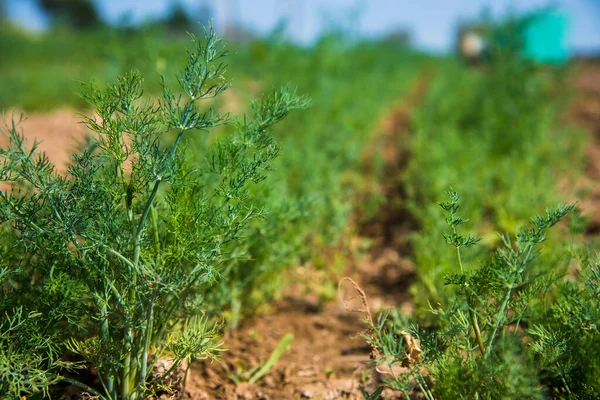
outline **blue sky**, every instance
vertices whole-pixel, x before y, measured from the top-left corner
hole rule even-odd
[[[392,0],[180,0],[192,13],[206,3],[213,8],[216,28],[225,26],[232,14],[238,21],[260,33],[270,32],[283,18],[288,18],[290,34],[298,41],[309,43],[326,28],[328,21],[336,20],[354,28],[357,34],[375,36],[400,27],[409,28],[416,45],[426,50],[438,52],[450,50],[454,39],[455,28],[458,21],[477,17],[485,7],[495,16],[505,15],[510,11],[526,11],[550,4],[558,5],[568,16],[570,21],[568,41],[571,50],[586,51],[600,50],[600,0]],[[135,21],[160,16],[167,11],[174,0],[95,0],[102,14],[107,21],[116,22],[127,12]],[[43,17],[35,11],[34,0],[7,0],[9,15],[15,20],[34,29],[40,29],[45,23]]]

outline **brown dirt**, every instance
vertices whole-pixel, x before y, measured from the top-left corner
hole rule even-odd
[[[17,125],[18,131],[23,134],[29,148],[35,141],[39,142],[38,150],[47,154],[50,161],[56,166],[58,171],[63,172],[67,169],[70,159],[70,155],[84,144],[86,135],[93,133],[82,123],[83,118],[75,109],[63,108],[44,113],[24,114],[21,110],[11,109],[4,111],[0,115],[0,147],[6,147],[9,142],[8,137],[1,132],[7,132],[12,126],[14,121]],[[246,89],[230,89],[224,92],[219,102],[223,108],[228,110],[234,115],[240,115],[248,110],[248,106],[244,100],[250,95],[255,96],[260,94],[260,84],[254,81],[250,81],[245,83]]]
[[[194,362],[188,381],[185,398],[197,399],[364,399],[359,389],[364,386],[369,392],[377,387],[377,382],[370,381],[373,375],[368,364],[371,349],[360,334],[365,332],[364,314],[348,312],[337,299],[321,306],[314,295],[307,295],[303,288],[314,272],[310,267],[300,267],[294,277],[303,281],[286,290],[283,300],[274,305],[274,312],[245,320],[237,330],[230,332],[224,340],[227,349],[222,362]],[[425,91],[428,78],[419,81],[409,98],[393,106],[386,114],[378,128],[375,144],[364,153],[367,159],[375,151],[381,151],[386,167],[386,182],[381,189],[387,197],[379,215],[359,228],[359,236],[368,238],[373,244],[368,254],[360,259],[347,259],[346,273],[354,278],[366,292],[370,309],[375,311],[383,308],[398,307],[409,313],[413,307],[407,289],[414,276],[414,266],[404,255],[408,254],[407,233],[413,228],[408,215],[396,199],[403,194],[399,183],[401,170],[406,154],[399,146],[403,142],[400,137],[409,131],[411,110]],[[287,332],[295,335],[291,347],[263,379],[254,384],[244,382],[235,384],[232,378],[259,365],[267,359]],[[351,285],[343,285],[341,297],[353,296]],[[384,392],[384,399],[396,399],[392,392]]]
[[[590,144],[585,148],[586,166],[586,174],[576,186],[586,188],[586,193],[580,203],[580,207],[588,220],[587,230],[589,234],[597,234],[600,230],[600,62],[586,62],[581,65],[573,80],[572,85],[575,91],[575,99],[568,112],[568,119],[572,122],[586,130],[591,135]]]
[[[33,114],[28,116],[24,116],[25,119],[18,125],[18,130],[22,132],[27,142],[29,148],[36,139],[39,143],[39,150],[47,153],[50,161],[54,163],[59,171],[64,171],[70,160],[70,154],[80,146],[84,141],[85,136],[88,131],[86,127],[80,123],[81,119],[76,111],[69,109],[59,109],[47,113]],[[10,110],[4,113],[5,121],[0,121],[0,129],[6,130],[4,122],[8,123],[8,128],[12,127],[12,121],[18,122],[21,116],[21,112],[14,110]],[[0,135],[0,146],[5,147],[8,143],[8,138],[4,135]]]
[[[332,301],[320,307],[314,296],[304,294],[300,284],[288,289],[283,300],[276,304],[272,313],[255,317],[243,322],[240,328],[232,332],[224,339],[226,351],[221,362],[195,362],[188,380],[186,398],[201,399],[363,399],[359,386],[364,385],[371,390],[374,385],[368,379],[370,348],[360,334],[365,332],[366,326],[362,321],[364,314],[353,314],[344,309],[339,301]],[[410,305],[405,288],[412,279],[414,268],[410,262],[402,259],[392,249],[387,249],[375,260],[368,257],[349,268],[367,292],[369,307],[373,310],[401,304]],[[234,383],[232,376],[239,376],[267,360],[283,336],[291,332],[295,336],[291,347],[263,379],[255,384],[243,383]],[[344,286],[347,291],[351,293],[351,287]],[[344,297],[354,295],[348,292]],[[381,284],[387,280],[386,286]]]

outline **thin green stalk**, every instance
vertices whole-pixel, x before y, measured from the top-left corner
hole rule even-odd
[[[566,390],[569,395],[569,398],[573,399],[573,394],[569,387],[569,386],[565,378],[563,373],[561,371],[560,377],[561,375],[561,381],[563,382],[565,390]]]
[[[103,395],[93,388],[77,380],[62,376],[58,375],[54,375],[54,377],[56,377],[63,381],[79,387],[85,390],[94,396],[98,396],[98,399],[102,400],[106,399]]]
[[[104,283],[108,285],[108,287],[111,291],[119,303],[120,306],[124,307],[126,306],[124,301],[122,297],[114,285],[109,279],[105,279]],[[98,272],[101,276],[105,273],[96,266],[94,265],[96,272]]]
[[[148,216],[155,197],[158,191],[162,179],[157,179],[155,182],[151,193],[145,205],[144,210],[134,233],[134,257],[133,262],[135,269],[138,266],[141,249],[141,236],[145,222]],[[170,165],[174,156],[179,143],[185,130],[180,128],[175,142],[170,152],[167,160],[167,164]]]
[[[154,199],[157,193],[162,179],[157,179],[154,184],[152,191],[147,201],[143,212],[137,225],[133,224],[132,232],[134,237],[134,246],[133,265],[134,271],[137,271],[141,252],[141,237],[146,220],[153,205]],[[130,384],[131,383],[135,384],[135,376],[132,376],[131,358],[133,349],[133,337],[129,321],[125,330],[125,338],[128,342],[126,351],[127,355],[124,362],[122,378],[123,394],[128,393]],[[153,308],[151,305],[151,310],[149,318],[145,341],[142,354],[142,367],[140,379],[140,384],[144,384],[147,373],[147,362],[150,330],[152,325],[153,315]],[[184,130],[180,130],[169,155],[168,162],[170,164],[183,134]],[[135,304],[136,297],[134,289],[130,289],[129,304],[131,305]],[[156,224],[154,224],[156,239],[158,234]],[[137,280],[134,274],[134,288]],[[127,396],[123,395],[124,399]],[[132,368],[137,369],[137,367]]]
[[[521,321],[524,314],[524,312],[522,312],[519,316],[515,325],[515,328],[513,333],[519,332],[518,331],[520,324]]]
[[[129,266],[133,268],[134,266],[134,264],[128,259],[120,253],[117,251],[107,246],[103,245],[109,252],[124,262]]]
[[[168,321],[164,323],[163,323],[161,328],[157,333],[156,337],[163,337],[168,328],[168,323],[171,319],[171,317],[177,308],[178,304],[178,296],[172,296],[171,298],[165,301],[165,312],[161,313],[161,318],[160,316],[159,321]],[[149,369],[151,371],[152,371],[159,357],[155,357],[155,358]],[[158,343],[159,348],[161,343]]]
[[[490,356],[493,343],[498,330],[501,324],[501,322],[511,296],[513,288],[513,284],[511,284],[509,288],[505,297],[499,313],[491,336],[490,337],[490,341],[488,345],[487,351],[485,354],[486,358]]]
[[[160,240],[158,226],[158,217],[156,209],[153,204],[150,210],[150,214],[153,230],[154,235],[155,249],[156,257],[155,262],[158,262],[158,258],[160,253]]]
[[[121,398],[125,400],[130,400],[130,395],[129,382],[131,370],[131,361],[132,341],[132,337],[131,328],[129,325],[125,330],[125,335],[124,339],[126,344],[125,347],[125,358],[121,372]]]
[[[135,269],[138,266],[141,249],[141,236],[145,222],[149,213],[150,208],[158,191],[161,181],[162,180],[156,180],[149,198],[147,202],[142,215],[136,228],[134,236],[134,251],[133,262]]]
[[[177,301],[177,295],[172,298],[173,301],[166,301],[165,304],[171,303],[171,305],[164,307],[167,311],[160,314],[160,318],[156,318],[160,321],[166,321],[162,325],[159,330],[155,336],[158,338],[164,337],[166,332],[168,328],[168,320],[169,322],[174,311],[175,311],[178,304]],[[160,357],[156,353],[154,359],[148,370],[151,371],[153,370],[156,363]],[[161,348],[162,341],[159,340],[159,342],[154,344],[159,348]]]
[[[473,310],[469,307],[470,320],[477,340],[478,346],[482,355],[486,355],[485,348],[481,334],[476,315]],[[460,247],[456,247],[459,266],[462,274],[464,274],[464,269],[461,254]],[[455,235],[457,233],[456,228],[454,226],[453,230]]]
[[[142,230],[135,224],[133,213],[133,206],[131,201],[127,201],[128,215],[131,225],[134,255],[131,263],[133,284],[129,290],[128,303],[125,307],[126,319],[126,323],[124,328],[125,356],[121,373],[121,397],[125,400],[129,400],[131,396],[130,390],[131,368],[131,362],[133,347],[133,336],[131,324],[132,315],[129,315],[134,311],[130,309],[136,302],[135,290],[134,290],[136,279],[135,279],[139,262],[139,258],[141,247],[139,238]],[[129,195],[126,191],[126,200]],[[127,186],[124,186],[127,192]]]
[[[136,301],[136,294],[135,289],[137,282],[137,277],[134,273],[132,277],[132,285],[129,290],[128,306],[126,309],[126,322],[124,330],[125,352],[125,359],[123,365],[121,380],[122,394],[122,398],[129,400],[132,396],[131,390],[132,376],[136,375],[132,369],[136,369],[132,364],[132,357],[134,350],[134,343],[132,324],[132,319],[134,318]],[[135,379],[133,383],[135,387]]]
[[[464,274],[464,270],[462,260],[460,249],[460,247],[456,247],[457,252],[457,256],[461,274]],[[457,235],[457,231],[455,226],[453,229],[454,235]]]
[[[191,360],[188,364],[184,373],[184,376],[182,384],[182,390],[179,397],[180,400],[184,398],[185,396],[185,389],[187,384],[187,380],[189,375],[189,371],[191,367],[192,363]]]
[[[512,294],[512,290],[514,289],[517,278],[515,274],[518,270],[518,268],[513,268],[513,274],[512,281],[509,286],[498,315],[494,329],[490,338],[490,342],[486,354],[487,358],[491,353],[491,348],[498,330],[500,328],[502,320],[508,306],[509,301]],[[527,250],[527,253],[525,258],[521,264],[519,264],[523,266],[528,264],[531,260],[531,256],[534,245],[530,243],[526,246]],[[541,230],[539,228],[537,234],[539,234]]]
[[[102,386],[105,392],[108,396],[108,399],[111,400],[116,399],[116,392],[114,395],[108,390],[107,386],[104,381],[103,377],[100,375],[99,377],[100,383]]]
[[[154,314],[153,316],[154,304],[153,300],[150,305],[149,314],[147,322],[145,339],[142,357],[142,364],[140,374],[140,380],[139,384],[143,386],[145,384],[147,376],[147,372],[148,356],[149,348],[151,340],[153,326],[153,322]]]
[[[417,372],[416,376],[415,374],[415,379],[419,386],[422,392],[427,400],[435,400],[435,398],[427,386],[425,380],[421,374]]]
[[[130,222],[131,226],[132,233],[134,238],[137,237],[137,229],[134,218],[133,214],[133,210],[131,206],[130,205],[127,211],[128,218]]]
[[[101,309],[101,327],[100,331],[102,340],[104,344],[108,344],[110,336],[108,317],[106,304],[104,304]],[[112,399],[116,398],[116,393],[114,393],[114,378],[112,370],[106,371],[105,381],[106,379],[106,389]]]
[[[278,360],[290,347],[294,337],[293,333],[288,333],[281,339],[276,349],[272,353],[266,362],[263,364],[249,377],[248,382],[252,384],[256,382],[262,378],[269,370],[271,370]]]
[[[182,360],[183,359],[176,358],[174,359],[173,359],[172,363],[168,370],[159,377],[153,380],[156,382],[159,382],[163,380],[179,366]]]

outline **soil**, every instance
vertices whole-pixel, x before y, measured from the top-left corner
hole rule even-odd
[[[39,142],[38,149],[46,153],[60,171],[65,171],[70,160],[69,155],[80,146],[84,142],[85,136],[88,131],[86,127],[80,123],[81,119],[76,111],[69,109],[59,109],[46,113],[42,113],[25,116],[21,123],[17,124],[17,129],[22,132],[25,137],[28,147],[31,147],[35,140]],[[4,116],[6,121],[0,121],[0,129],[6,130],[3,122],[7,122],[8,128],[12,128],[12,121],[18,122],[22,114],[19,110],[8,110]],[[4,135],[0,135],[0,146],[5,147],[8,143],[8,138]]]
[[[575,99],[568,113],[569,120],[587,131],[590,136],[590,145],[585,148],[586,167],[586,175],[577,186],[582,187],[587,192],[579,204],[584,216],[588,219],[587,230],[588,234],[597,235],[600,231],[600,60],[583,62],[573,80],[572,85],[575,91]]]

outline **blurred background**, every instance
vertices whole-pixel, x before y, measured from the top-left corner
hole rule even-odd
[[[425,55],[444,57],[458,55],[471,64],[490,56],[492,47],[511,41],[496,28],[512,21],[512,31],[518,31],[520,51],[526,58],[562,65],[572,58],[592,58],[600,54],[600,0],[559,1],[531,0],[521,1],[499,0],[407,1],[385,0],[151,0],[0,0],[0,108],[19,107],[28,111],[54,108],[61,105],[82,106],[81,100],[71,92],[77,88],[76,81],[106,82],[135,67],[148,75],[157,71],[167,75],[170,68],[180,65],[181,58],[173,58],[174,41],[188,42],[187,33],[199,33],[211,20],[219,36],[223,36],[237,55],[247,55],[250,59],[235,58],[231,63],[247,71],[265,59],[268,46],[284,43],[307,51],[326,39],[334,37],[341,43],[382,43]],[[150,85],[157,89],[158,80],[150,78]]]
[[[442,1],[428,0],[419,2],[390,0],[147,0],[1,0],[4,23],[13,23],[29,31],[39,32],[60,25],[83,29],[101,26],[124,27],[138,27],[146,25],[163,25],[172,31],[197,31],[197,22],[204,24],[211,19],[220,34],[247,41],[250,37],[267,35],[276,30],[283,30],[289,39],[302,44],[312,44],[325,33],[336,30],[355,37],[403,39],[421,50],[439,53],[451,51],[455,42],[456,33],[461,25],[485,15],[494,20],[512,14],[521,14],[551,7],[563,13],[569,27],[565,39],[568,50],[574,54],[592,54],[600,52],[600,0],[561,0],[557,1],[537,0],[516,1],[512,0],[462,0]]]

